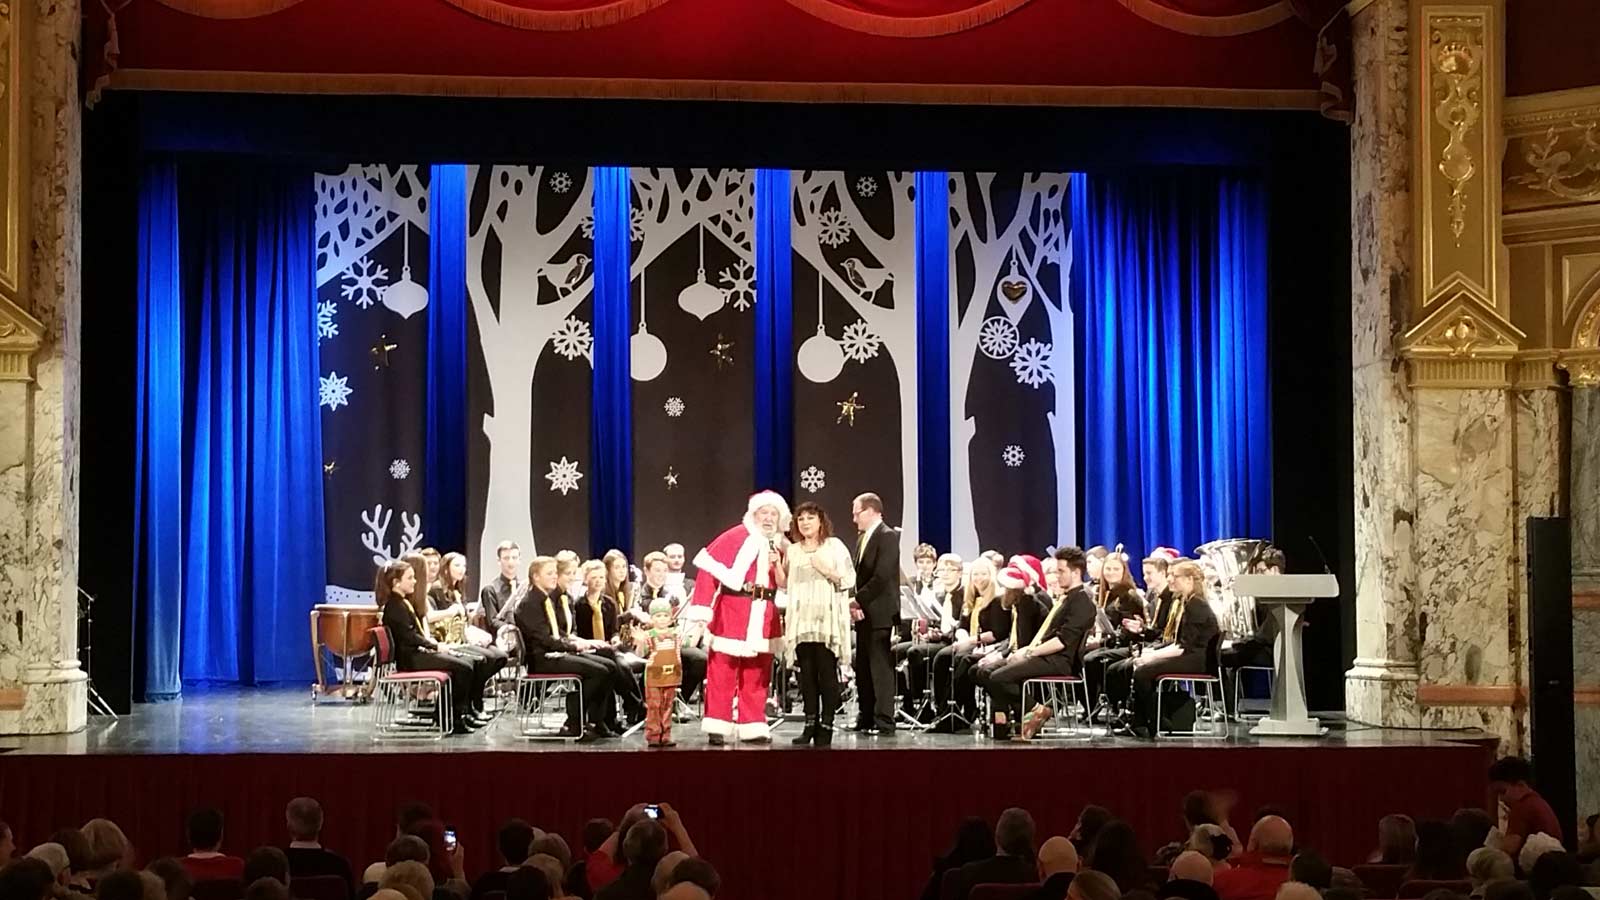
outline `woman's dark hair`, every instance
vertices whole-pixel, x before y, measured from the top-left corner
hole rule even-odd
[[[1378,863],[1396,865],[1410,864],[1415,860],[1417,841],[1416,825],[1412,817],[1402,814],[1390,814],[1380,819],[1378,825]]]
[[[818,538],[819,542],[827,540],[834,533],[831,521],[825,509],[814,501],[806,501],[799,504],[795,509],[792,516],[790,540],[796,542],[801,540],[798,522],[800,516],[809,514],[817,517],[819,521],[819,527]]]
[[[416,585],[409,599],[417,618],[424,623],[429,612],[429,605],[428,594],[431,586],[428,582],[426,557],[418,551],[405,554],[400,561],[410,565],[415,574]]]
[[[1556,889],[1563,886],[1582,886],[1586,880],[1583,868],[1574,855],[1564,851],[1549,851],[1540,856],[1528,874],[1528,882],[1534,893],[1535,900],[1550,900]]]
[[[964,817],[958,824],[950,849],[939,859],[944,867],[956,867],[993,856],[995,852],[995,842],[992,828],[982,817]]]
[[[1485,810],[1477,808],[1464,808],[1456,811],[1450,821],[1450,827],[1464,859],[1471,851],[1483,846],[1488,835],[1497,823]]]
[[[509,876],[505,891],[506,900],[549,900],[553,895],[552,888],[543,870],[535,866],[521,866]]]
[[[1114,818],[1111,812],[1104,807],[1091,804],[1085,806],[1081,811],[1077,821],[1078,838],[1076,848],[1082,857],[1086,858],[1100,830]]]
[[[1146,887],[1150,879],[1147,860],[1139,849],[1135,833],[1131,826],[1120,820],[1112,820],[1099,830],[1089,851],[1087,867],[1110,876],[1124,894],[1133,890]]]
[[[1196,826],[1207,824],[1219,824],[1214,820],[1211,810],[1211,798],[1209,792],[1201,790],[1196,790],[1184,795],[1182,806],[1184,820],[1191,830]]]
[[[583,845],[588,854],[593,854],[616,830],[616,825],[608,819],[596,818],[588,821],[584,824],[581,835]]]
[[[1435,820],[1424,820],[1416,824],[1416,856],[1407,878],[1413,880],[1453,880],[1466,878],[1465,856],[1448,824]]]
[[[429,852],[427,866],[436,883],[441,885],[453,877],[453,871],[450,858],[450,854],[446,848],[444,836],[445,825],[436,818],[415,823],[410,830],[410,834],[420,839],[427,845]]]
[[[375,579],[375,601],[380,608],[397,595],[394,592],[394,587],[403,576],[404,572],[411,568],[409,564],[399,560],[391,560],[378,569]]]
[[[0,869],[0,895],[10,900],[43,900],[51,895],[51,887],[55,880],[48,864],[38,859],[23,857],[12,861]]]

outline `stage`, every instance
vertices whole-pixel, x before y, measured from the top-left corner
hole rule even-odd
[[[508,719],[470,736],[423,744],[373,744],[369,709],[328,700],[313,705],[304,688],[196,691],[173,703],[140,705],[121,720],[93,719],[87,731],[73,735],[0,739],[0,811],[26,846],[55,828],[105,815],[122,825],[146,859],[180,852],[184,814],[204,804],[222,808],[228,820],[225,850],[240,854],[261,843],[283,843],[283,805],[297,795],[317,796],[328,814],[324,843],[362,865],[379,858],[392,833],[392,811],[400,800],[423,799],[460,832],[470,873],[490,867],[496,826],[512,815],[561,832],[573,845],[586,818],[619,816],[636,801],[667,801],[679,809],[700,850],[723,874],[728,898],[911,898],[920,890],[931,862],[964,814],[993,818],[1008,805],[1031,810],[1041,837],[1068,832],[1082,804],[1105,804],[1136,827],[1146,853],[1180,836],[1178,801],[1190,789],[1232,787],[1241,795],[1233,824],[1245,831],[1254,808],[1273,804],[1294,822],[1299,842],[1347,865],[1370,851],[1379,817],[1390,812],[1446,818],[1458,807],[1485,804],[1484,772],[1493,756],[1493,742],[1468,733],[1408,732],[1335,725],[1324,738],[1257,740],[1238,728],[1225,740],[1184,739],[1150,743],[1110,737],[1081,743],[995,744],[977,736],[902,735],[890,739],[841,732],[829,752],[788,746],[799,725],[783,724],[769,747],[707,748],[695,722],[676,726],[677,749],[646,752],[641,735],[592,745],[522,741]]]

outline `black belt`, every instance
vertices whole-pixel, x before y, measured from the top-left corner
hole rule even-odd
[[[747,597],[757,600],[774,600],[776,596],[776,590],[772,588],[753,586],[748,590],[740,590],[724,589],[723,593],[730,596]]]

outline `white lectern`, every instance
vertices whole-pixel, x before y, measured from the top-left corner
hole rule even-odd
[[[1307,574],[1289,575],[1254,574],[1237,576],[1232,585],[1234,594],[1253,597],[1258,607],[1265,606],[1274,618],[1278,628],[1274,652],[1274,673],[1270,714],[1250,730],[1252,735],[1318,736],[1327,732],[1318,720],[1308,715],[1305,698],[1299,622],[1306,607],[1317,598],[1338,596],[1339,589],[1336,577],[1331,574]]]

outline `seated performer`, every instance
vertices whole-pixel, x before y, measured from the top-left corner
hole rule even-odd
[[[954,733],[960,729],[956,720],[958,716],[970,725],[976,715],[976,703],[968,679],[956,685],[955,673],[959,662],[963,671],[969,663],[963,662],[981,648],[996,641],[998,636],[1009,630],[1009,612],[997,602],[995,570],[987,556],[983,555],[973,560],[969,567],[968,580],[961,605],[962,620],[955,633],[953,641],[935,653],[932,673],[935,711],[941,717],[934,730],[939,733]],[[957,703],[957,714],[948,714],[953,692]]]
[[[1135,733],[1148,736],[1160,725],[1154,719],[1154,696],[1157,676],[1174,673],[1204,673],[1208,670],[1207,649],[1220,634],[1219,624],[1204,591],[1204,574],[1196,562],[1184,561],[1170,568],[1173,589],[1182,602],[1177,610],[1173,642],[1143,652],[1131,661],[1134,702],[1132,723]],[[1124,680],[1115,690],[1126,691]]]
[[[1274,668],[1275,643],[1278,630],[1277,619],[1259,604],[1255,610],[1254,632],[1248,635],[1234,635],[1232,642],[1225,642],[1220,652],[1221,668],[1234,669],[1244,666]],[[1269,545],[1260,555],[1251,569],[1252,574],[1282,574],[1287,564],[1282,550]],[[1223,687],[1227,709],[1232,713],[1236,711],[1236,699],[1233,695],[1233,679],[1224,679]]]
[[[375,581],[375,598],[380,607],[383,626],[388,630],[394,648],[396,668],[401,671],[445,671],[450,677],[453,718],[451,734],[463,734],[489,721],[472,714],[469,698],[474,677],[472,664],[442,651],[426,633],[422,623],[426,608],[418,601],[421,595],[417,589],[416,571],[410,563],[393,559],[381,568]]]
[[[998,582],[1005,590],[1000,603],[1008,612],[1010,618],[1007,636],[1002,640],[986,648],[980,656],[975,659],[968,674],[974,685],[987,691],[988,679],[1007,659],[1012,653],[1030,644],[1042,624],[1046,611],[1044,605],[1036,595],[1043,585],[1042,563],[1035,557],[1014,556],[1012,563],[998,574]]]
[[[558,584],[557,565],[552,557],[533,558],[529,567],[527,592],[516,608],[515,623],[520,633],[529,673],[576,675],[581,679],[583,708],[580,714],[578,692],[569,693],[567,699],[567,717],[562,734],[586,742],[613,736],[607,725],[607,704],[617,688],[618,668],[595,655],[603,643],[577,637],[574,633],[574,617]]]
[[[507,656],[497,649],[473,647],[465,643],[465,615],[463,607],[460,614],[448,622],[431,625],[428,629],[430,635],[443,653],[462,659],[472,666],[472,679],[467,694],[453,694],[453,704],[467,705],[470,712],[483,717],[483,695],[485,687],[494,676],[506,664]],[[420,553],[413,552],[403,556],[402,560],[414,568],[420,585],[429,568],[427,558]],[[432,609],[427,592],[418,589],[413,602],[420,607],[425,621]]]
[[[521,561],[519,545],[512,541],[501,541],[497,546],[498,575],[481,587],[477,604],[469,605],[468,610],[472,623],[485,630],[495,632],[499,626],[509,624],[509,616],[502,622],[501,613],[524,587],[520,578]]]
[[[913,640],[895,646],[896,661],[907,660],[907,689],[904,695],[904,712],[914,717],[918,715],[913,705],[927,694],[930,664],[938,653],[966,633],[961,627],[963,616],[962,559],[954,554],[945,554],[937,559],[934,579],[930,587],[918,593],[918,604],[924,609],[925,617],[913,625]],[[921,717],[926,725],[933,720],[932,706],[924,709]]]
[[[616,698],[622,701],[623,710],[629,722],[641,721],[644,714],[642,690],[635,677],[644,670],[643,660],[632,653],[631,625],[628,634],[623,633],[622,626],[625,620],[619,616],[619,603],[606,593],[607,573],[605,564],[598,560],[588,560],[579,568],[585,592],[572,602],[575,635],[580,639],[591,642],[595,647],[595,657],[616,669]],[[612,717],[612,730],[622,730]],[[608,711],[614,707],[613,699],[608,699]]]
[[[448,612],[459,618],[464,624],[465,643],[476,647],[489,648],[494,644],[494,635],[473,623],[471,614],[465,601],[464,588],[467,572],[466,557],[457,551],[444,554],[440,564],[438,576],[429,590],[429,600],[434,612]]]
[[[618,549],[613,549],[606,552],[602,559],[605,566],[606,578],[605,593],[615,599],[619,612],[626,612],[637,604],[640,592],[639,585],[632,581],[630,575],[630,565],[626,555]]]
[[[1099,566],[1100,578],[1096,588],[1095,605],[1105,615],[1098,622],[1097,634],[1090,637],[1090,649],[1084,660],[1085,677],[1090,696],[1102,699],[1098,706],[1104,706],[1104,676],[1106,667],[1132,655],[1131,646],[1138,641],[1144,625],[1144,604],[1128,571],[1126,559],[1119,544],[1114,552],[1105,556]]]
[[[1078,671],[1085,642],[1095,623],[1096,609],[1082,581],[1086,558],[1080,549],[1069,546],[1058,549],[1056,570],[1063,578],[1064,593],[1055,599],[1043,623],[1025,645],[1011,653],[1004,663],[985,676],[980,673],[979,677],[989,694],[995,711],[1006,711],[1011,722],[1019,722],[1022,684],[1029,679],[1054,675],[1074,675]],[[1030,737],[1048,716],[1049,708],[1041,705],[1031,712],[1024,734]]]

